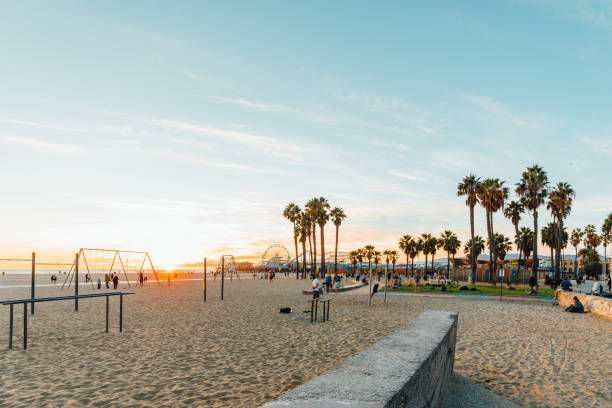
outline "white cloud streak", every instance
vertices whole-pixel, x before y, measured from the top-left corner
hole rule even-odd
[[[70,144],[51,142],[41,140],[32,138],[16,136],[0,136],[0,141],[11,144],[15,144],[35,149],[55,152],[56,153],[69,154],[81,152],[84,148],[76,145]]]

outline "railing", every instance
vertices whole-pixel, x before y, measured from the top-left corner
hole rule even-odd
[[[109,296],[120,296],[119,325],[119,332],[122,332],[123,314],[123,296],[134,294],[134,292],[107,292],[105,293],[101,293],[77,295],[64,296],[41,298],[10,300],[0,302],[3,305],[9,305],[10,309],[9,332],[9,349],[13,349],[13,324],[14,318],[13,316],[15,304],[24,304],[23,337],[23,348],[27,350],[27,327],[28,303],[35,304],[33,303],[66,300],[73,300],[78,301],[78,299],[100,297],[106,297],[106,327],[105,332],[109,332]]]

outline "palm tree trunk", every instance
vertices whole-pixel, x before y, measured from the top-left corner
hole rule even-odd
[[[314,266],[314,274],[316,275],[318,274],[317,267],[317,263],[316,244],[316,233],[317,225],[315,221],[313,221],[313,246],[314,260],[313,258]]]
[[[310,233],[308,235],[309,248],[310,256],[311,273],[312,272],[313,264],[313,254],[312,241],[312,237]]]
[[[299,279],[299,260],[298,249],[297,236],[295,233],[295,229],[296,227],[294,222],[294,239],[295,251],[296,271],[296,279]]]
[[[304,238],[302,241],[303,252],[303,256],[302,275],[302,279],[304,279],[306,275],[306,244],[305,246],[306,241]]]
[[[575,246],[575,257],[574,274],[574,279],[577,279],[578,273],[578,268],[577,251],[577,246]]]
[[[414,274],[414,258],[415,257],[411,258],[411,274],[413,278],[415,277]]]
[[[476,280],[476,266],[475,251],[474,244],[475,246],[474,239],[475,235],[474,226],[474,206],[470,206],[470,216],[471,242],[471,252],[472,280],[472,284],[475,284]]]
[[[491,228],[491,232],[493,239],[492,243],[493,263],[493,281],[494,283],[497,277],[497,269],[498,267],[497,262],[498,258],[496,241],[495,237],[493,221],[493,212],[491,212],[490,215]]]
[[[339,226],[340,225],[336,225],[336,230],[335,249],[335,270],[335,274],[339,273],[337,271],[337,270],[338,244]]]
[[[409,257],[409,253],[407,252],[405,253],[406,257],[406,271],[405,275],[408,276],[408,269]]]
[[[537,247],[538,243],[537,239],[538,235],[538,222],[537,209],[533,209],[534,224],[533,239],[532,268],[532,276],[538,278],[537,274],[539,267],[539,263]]]
[[[447,253],[447,274],[446,278],[448,279],[450,274],[450,254],[448,250]]]
[[[557,238],[556,241],[556,252],[557,250],[556,258],[555,267],[556,269],[555,274],[555,278],[558,282],[560,278],[561,256],[561,250],[562,244],[561,246],[563,228],[562,219],[558,219],[558,227],[556,233]]]
[[[428,255],[429,254],[425,253],[426,260],[425,261],[425,265],[424,272],[422,278],[424,279],[427,274],[427,269]]]
[[[494,272],[493,269],[493,262],[492,264],[493,257],[492,252],[493,243],[492,230],[490,220],[490,214],[489,210],[486,210],[487,233],[488,234],[489,244],[489,283],[491,283]]]
[[[325,258],[324,237],[324,225],[320,223],[321,243],[321,270],[322,276],[324,279],[326,272]]]

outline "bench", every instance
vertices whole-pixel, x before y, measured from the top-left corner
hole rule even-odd
[[[119,325],[119,332],[122,332],[123,312],[123,296],[134,294],[134,292],[107,292],[105,293],[100,293],[77,295],[64,296],[41,298],[36,298],[2,301],[0,304],[5,305],[9,305],[10,310],[9,331],[9,349],[13,349],[13,320],[14,304],[24,304],[23,337],[23,349],[27,349],[27,321],[28,303],[35,304],[33,303],[66,300],[75,300],[76,303],[80,299],[99,297],[106,297],[106,327],[105,332],[109,332],[109,296],[120,296]]]
[[[325,322],[329,320],[331,298],[320,298],[316,299],[313,299],[309,301],[311,305],[310,316],[310,321],[313,322],[318,320],[318,309],[319,303],[322,303],[323,314],[322,318],[324,319],[321,321]]]

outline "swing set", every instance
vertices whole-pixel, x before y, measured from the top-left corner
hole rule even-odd
[[[138,277],[141,273],[144,274],[151,273],[155,278],[158,284],[160,284],[159,277],[151,260],[149,253],[144,251],[131,251],[111,249],[103,249],[81,248],[65,279],[61,289],[63,289],[68,282],[68,288],[72,284],[75,268],[75,263],[82,261],[88,274],[90,283],[94,287],[94,277],[97,273],[98,276],[110,275],[114,273],[123,273],[129,288],[131,286],[128,277],[128,273],[134,274]]]

